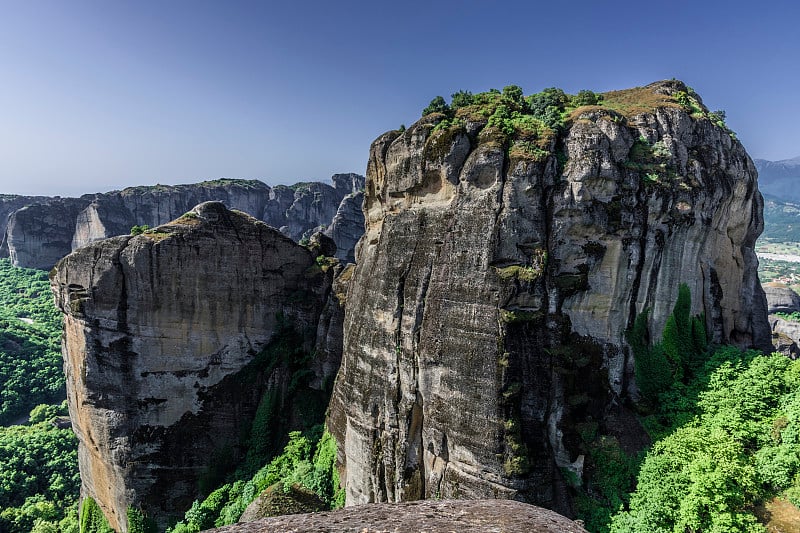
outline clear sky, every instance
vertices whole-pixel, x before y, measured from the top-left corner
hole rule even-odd
[[[729,124],[754,158],[783,159],[800,155],[800,9],[794,1],[541,1],[315,1],[296,2],[217,0],[0,0],[0,193],[70,195],[111,190],[130,185],[188,183],[216,177],[257,178],[270,184],[329,178],[334,172],[365,172],[370,142],[384,131],[413,123],[431,98],[464,89],[476,92],[517,83],[529,94],[554,85],[573,93],[583,88],[599,91],[625,88],[675,76],[693,87],[711,109],[726,109]]]

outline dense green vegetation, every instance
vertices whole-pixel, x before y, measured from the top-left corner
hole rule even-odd
[[[339,480],[335,465],[337,449],[335,441],[327,431],[323,432],[322,426],[317,426],[306,432],[290,432],[289,441],[281,454],[274,458],[249,479],[230,482],[216,489],[203,501],[196,501],[186,513],[184,519],[172,528],[172,533],[194,533],[204,529],[236,523],[248,505],[263,491],[268,488],[289,494],[301,487],[313,492],[327,508],[338,508],[344,505],[344,493],[339,487]],[[281,508],[276,509],[276,514],[286,513],[287,502],[281,501]]]
[[[0,428],[0,531],[11,533],[26,533],[36,527],[36,531],[77,533],[77,502],[80,483],[77,464],[77,440],[70,427],[59,429],[54,423],[55,418],[66,414],[66,402],[60,406],[40,405],[30,412],[30,424],[5,427]]]
[[[590,531],[623,533],[682,532],[747,532],[766,531],[753,513],[757,505],[778,495],[800,504],[800,364],[777,354],[767,356],[755,351],[742,352],[732,347],[719,347],[710,352],[705,342],[702,317],[690,315],[691,303],[687,288],[681,287],[673,313],[668,320],[660,342],[650,342],[646,312],[638,317],[628,336],[636,362],[637,381],[643,397],[638,404],[641,422],[655,442],[645,455],[627,455],[612,437],[604,436],[590,440],[588,463],[593,467],[577,500],[578,511]]]
[[[77,440],[70,428],[58,429],[54,423],[57,417],[66,415],[66,403],[58,404],[65,397],[60,348],[61,318],[54,305],[46,272],[13,267],[8,259],[0,261],[0,424],[4,425],[29,418],[24,415],[30,411],[29,424],[0,427],[0,531],[14,533],[31,531],[77,533],[77,503],[79,484],[77,461]]]
[[[38,404],[59,402],[65,397],[60,348],[61,318],[54,305],[46,272],[13,267],[8,259],[0,259],[0,425],[4,425],[21,417]]]
[[[781,493],[796,505],[800,504],[800,364],[777,354],[765,356],[753,351],[741,354],[729,347],[715,352],[696,381],[684,391],[690,395],[665,396],[666,406],[661,414],[676,422],[689,415],[689,419],[656,443],[648,453],[638,475],[636,491],[632,494],[628,510],[614,516],[610,530],[614,532],[657,532],[666,531],[747,532],[766,531],[753,514],[756,504]]]

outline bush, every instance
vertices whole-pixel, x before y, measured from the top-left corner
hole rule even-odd
[[[264,490],[280,482],[287,492],[296,484],[312,491],[331,508],[338,508],[344,505],[344,492],[339,486],[339,480],[335,465],[337,450],[336,442],[328,432],[317,426],[304,434],[296,431],[289,432],[289,441],[281,454],[274,458],[247,481],[238,481],[232,484],[227,484],[211,493],[203,502],[195,501],[190,510],[186,512],[185,518],[172,529],[172,533],[192,533],[211,527],[219,527],[236,522],[249,504]]]

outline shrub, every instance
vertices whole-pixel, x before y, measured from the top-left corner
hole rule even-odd
[[[572,97],[571,101],[571,105],[574,107],[587,106],[592,105],[596,105],[602,100],[602,96],[597,94],[592,91],[588,90],[580,90],[578,94]]]
[[[140,235],[150,229],[151,228],[147,225],[135,225],[130,229],[130,234],[133,236]]]

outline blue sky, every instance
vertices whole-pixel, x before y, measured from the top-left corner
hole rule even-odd
[[[692,86],[712,109],[726,109],[729,124],[754,158],[783,159],[800,155],[800,68],[800,8],[793,2],[680,1],[462,2],[358,2],[177,1],[4,0],[0,5],[0,193],[70,195],[118,189],[128,185],[185,183],[220,177],[257,178],[271,184],[329,178],[334,172],[365,172],[370,141],[386,130],[413,123],[431,98],[464,89],[475,92],[517,83],[529,94],[554,85],[573,93],[585,88],[597,91],[625,88],[675,76]]]

